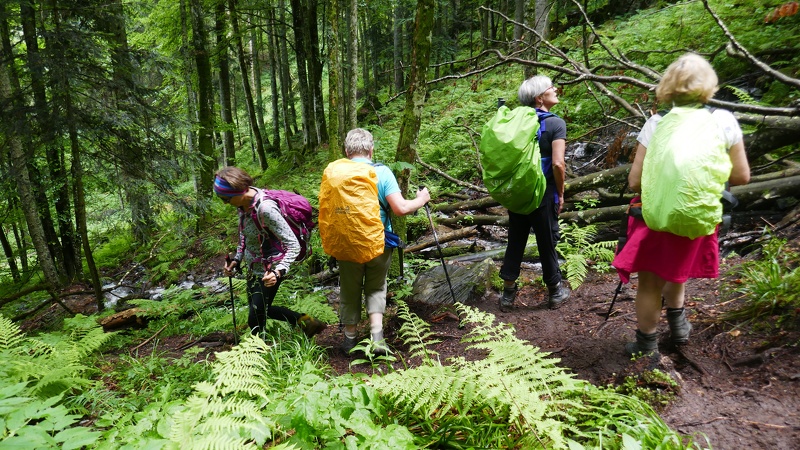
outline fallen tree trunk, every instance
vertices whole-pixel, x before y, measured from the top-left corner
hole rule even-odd
[[[800,191],[800,175],[795,176],[753,183],[747,185],[731,187],[731,192],[739,201],[738,210],[745,210],[750,208],[757,202],[795,195]],[[563,220],[574,221],[581,225],[590,224],[618,219],[624,214],[627,208],[627,204],[577,211],[562,212],[558,217]],[[508,226],[508,216],[486,215],[465,215],[461,214],[450,218],[436,220],[439,224],[453,227],[458,226],[485,225]]]
[[[477,227],[473,227],[463,228],[439,235],[437,234],[438,239],[440,244],[447,242],[474,236],[478,234]],[[436,241],[433,239],[430,239],[408,246],[404,249],[404,253],[412,253],[435,245]],[[445,224],[440,220],[436,220],[440,224]]]
[[[481,198],[446,204],[447,203],[432,205],[431,210],[446,213],[448,213],[460,210],[468,210],[483,209],[499,205],[499,203],[490,196],[486,196]]]

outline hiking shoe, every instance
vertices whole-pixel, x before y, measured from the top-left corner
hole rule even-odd
[[[346,354],[349,354],[353,348],[357,345],[358,341],[357,342],[357,337],[350,338],[345,335],[341,344],[340,347]]]
[[[372,346],[371,349],[373,354],[377,356],[384,356],[389,353],[389,349],[387,345],[383,335],[383,331],[380,331],[376,333],[371,333]]]
[[[298,324],[305,335],[309,338],[311,338],[315,335],[321,332],[326,328],[327,328],[327,324],[321,321],[306,314],[305,314],[298,319]]]
[[[687,343],[692,327],[691,323],[686,319],[686,312],[684,308],[667,308],[667,318],[670,330],[670,341],[675,345],[683,345]]]
[[[637,328],[636,333],[636,341],[625,344],[625,354],[631,357],[640,354],[644,356],[653,356],[658,355],[658,348],[657,341],[658,333],[656,332],[649,334],[641,333]]]
[[[571,295],[571,291],[566,285],[563,281],[554,286],[548,286],[548,307],[551,309],[558,309],[570,299]]]
[[[513,307],[516,294],[518,290],[517,286],[515,285],[512,287],[504,287],[502,295],[500,299],[500,310],[503,312],[509,312]]]

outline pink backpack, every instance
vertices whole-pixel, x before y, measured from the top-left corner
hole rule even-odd
[[[313,209],[307,199],[301,195],[293,192],[282,190],[273,190],[259,189],[251,213],[252,219],[261,233],[270,235],[269,239],[262,240],[262,262],[269,263],[280,261],[285,255],[285,250],[281,242],[273,236],[262,226],[257,213],[262,199],[269,199],[275,201],[282,215],[294,233],[300,245],[300,252],[295,262],[301,262],[313,253],[310,241],[311,231],[316,225],[313,219]]]

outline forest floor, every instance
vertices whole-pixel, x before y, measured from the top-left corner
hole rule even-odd
[[[726,323],[719,316],[738,302],[720,298],[720,285],[737,281],[725,275],[716,280],[690,280],[687,284],[687,308],[694,327],[690,342],[682,348],[670,347],[666,341],[667,327],[665,318],[661,320],[660,359],[633,361],[623,354],[623,343],[633,339],[636,323],[633,300],[637,281],[635,276],[618,297],[611,318],[604,320],[618,283],[616,274],[592,274],[574,293],[569,302],[556,311],[546,308],[546,289],[527,284],[518,291],[515,309],[509,313],[499,311],[499,293],[493,290],[468,305],[495,315],[497,321],[513,325],[519,338],[560,359],[560,364],[580,378],[597,385],[620,385],[624,377],[655,367],[669,374],[678,384],[675,399],[658,411],[668,425],[681,433],[706,437],[714,449],[798,449],[800,439],[800,323],[790,331],[780,331],[773,328]],[[443,361],[455,356],[478,357],[459,341],[469,328],[459,329],[456,316],[440,308],[410,303],[411,311],[432,325],[432,330],[442,342],[431,346]],[[149,355],[154,349],[178,357],[189,342],[205,348],[198,358],[213,357],[213,352],[230,349],[231,336],[197,342],[195,335],[161,337],[138,348],[138,355]],[[358,356],[345,354],[339,347],[343,334],[334,324],[315,337],[316,342],[327,349],[330,365],[336,373],[371,373],[373,369],[366,365],[350,365]],[[396,334],[400,321],[390,313],[395,309],[389,301],[386,337],[398,360],[394,365],[398,369],[410,361]],[[21,326],[26,330],[34,329],[63,312],[54,304]],[[92,314],[95,307],[90,296],[71,296],[68,305],[75,311]],[[721,274],[742,263],[743,257],[736,256],[722,260]],[[534,279],[536,274],[523,268],[522,280]],[[208,269],[214,271],[223,264],[209,260]]]
[[[670,427],[684,434],[703,434],[714,449],[797,449],[800,445],[800,328],[790,333],[742,327],[720,321],[719,315],[735,302],[720,302],[719,284],[734,281],[724,278],[717,280],[690,280],[687,285],[687,305],[694,328],[689,344],[681,348],[670,348],[665,339],[668,333],[665,317],[661,322],[660,358],[655,364],[645,359],[633,361],[623,354],[624,343],[633,339],[636,322],[634,307],[636,278],[618,296],[612,316],[606,321],[605,316],[618,283],[616,274],[593,275],[574,292],[570,301],[558,310],[549,310],[546,305],[546,289],[532,286],[520,288],[513,312],[500,312],[498,292],[490,292],[470,306],[494,314],[498,321],[513,324],[517,337],[561,359],[560,364],[581,378],[597,385],[620,384],[624,377],[656,366],[678,382],[677,397],[659,412]],[[459,329],[456,318],[435,308],[412,305],[412,311],[430,323],[441,343],[432,346],[444,362],[449,357],[470,356],[460,339],[469,329]],[[329,349],[330,363],[337,372],[371,372],[367,365],[349,366],[354,357],[338,349],[343,334],[335,327],[330,327],[315,339]],[[403,356],[404,349],[394,340],[396,328],[386,330],[389,343]],[[739,257],[725,261],[721,272],[740,263]]]

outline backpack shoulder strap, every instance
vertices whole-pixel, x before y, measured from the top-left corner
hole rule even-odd
[[[553,116],[558,117],[556,114],[551,112],[542,110],[537,108],[536,112],[540,125],[536,135],[537,141],[540,139],[543,132],[546,131],[545,119]]]
[[[380,207],[385,213],[388,219],[389,217],[390,219],[390,215],[391,211],[389,207],[388,209],[388,206],[384,205],[380,198],[380,194],[378,197]],[[385,167],[385,165],[379,162],[371,162],[370,164],[374,167],[378,167],[383,166]]]

